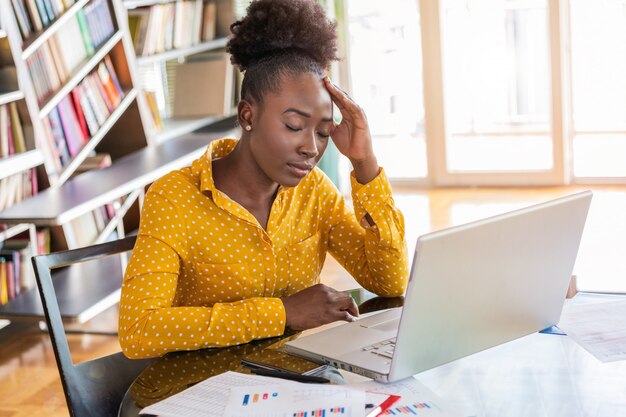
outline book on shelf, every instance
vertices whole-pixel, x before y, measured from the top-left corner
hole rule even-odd
[[[72,157],[76,156],[80,151],[83,145],[88,141],[88,137],[84,136],[78,121],[78,117],[71,101],[67,95],[59,103],[57,107],[61,122],[68,150]]]
[[[47,118],[44,118],[43,122],[44,128],[44,132],[48,137],[48,143],[54,144],[50,148],[53,152],[53,157],[56,152],[55,166],[57,164],[57,171],[61,170],[63,166],[67,165],[71,161],[71,156],[67,147],[63,130],[57,108],[55,107],[50,112]]]
[[[96,240],[107,225],[113,216],[107,206],[103,205],[70,221],[69,224],[73,232],[76,245],[76,247],[82,247],[92,245]]]
[[[6,287],[7,293],[7,301],[12,299],[24,291],[36,286],[34,272],[31,266],[30,258],[34,255],[32,248],[32,244],[34,244],[38,253],[48,253],[50,245],[50,235],[48,229],[36,230],[36,242],[30,242],[30,237],[27,232],[4,241],[0,242],[0,269],[4,268],[4,273],[0,270],[0,281],[4,281],[3,287]]]
[[[23,291],[33,287],[35,285],[35,281],[32,269],[29,264],[33,253],[28,239],[11,239],[0,243],[0,284],[2,287],[2,294],[0,294],[0,303],[4,304],[13,299]]]
[[[201,37],[202,41],[207,41],[215,39],[216,35],[216,4],[212,2],[204,3],[203,9],[202,26],[202,32]]]
[[[149,91],[145,90],[144,93],[146,100],[146,102],[150,112],[154,126],[157,131],[163,129],[163,121],[160,114],[156,97],[156,93],[153,91]]]
[[[38,189],[35,168],[32,168],[19,173],[8,176],[0,179],[0,211],[10,207],[16,203],[31,197],[36,194]]]
[[[93,43],[94,48],[97,49],[111,37],[115,31],[115,26],[113,22],[110,8],[107,0],[93,0],[83,7],[83,10],[89,32],[89,36]]]
[[[188,0],[163,4],[159,4],[128,10],[129,29],[137,55],[142,56],[147,56],[173,49],[186,48],[215,38],[216,16],[216,3],[199,0]]]
[[[23,0],[11,0],[11,2],[18,25],[21,34],[23,39],[28,38],[34,30],[32,23]]]
[[[112,160],[110,154],[106,153],[95,153],[95,154],[87,156],[81,163],[71,176],[73,177],[82,173],[90,171],[96,169],[100,169],[108,167],[112,165]]]
[[[0,158],[2,158],[27,151],[26,141],[16,102],[11,102],[4,105],[0,105]]]
[[[234,70],[227,53],[214,53],[200,57],[196,60],[191,60],[176,66],[173,108],[173,116],[180,118],[230,114],[233,108]]]

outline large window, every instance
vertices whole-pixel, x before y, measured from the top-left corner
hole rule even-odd
[[[571,8],[571,57],[573,125],[573,174],[578,177],[626,177],[626,2],[622,0],[570,0]]]
[[[444,94],[447,125],[446,150],[447,170],[451,172],[483,172],[548,170],[552,168],[552,153],[550,104],[547,1],[444,0],[443,4],[442,23],[442,44],[444,71]]]
[[[469,184],[524,185],[622,181],[626,175],[626,0],[573,0],[565,1],[531,0],[347,0],[346,15],[352,94],[367,112],[373,135],[375,151],[391,177],[425,179],[434,185]]]
[[[376,0],[353,0],[348,2],[348,24],[350,57],[349,61],[353,97],[366,111],[371,129],[375,151],[381,164],[392,178],[418,178],[427,176],[426,147],[424,137],[424,121],[422,59],[418,8],[416,0],[395,0],[390,4]]]

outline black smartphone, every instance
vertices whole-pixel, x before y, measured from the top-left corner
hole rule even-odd
[[[277,350],[270,349],[266,349],[244,357],[240,362],[245,366],[252,369],[260,369],[273,370],[296,373],[303,375],[312,375],[324,369],[326,365],[310,361],[299,357],[293,356]]]

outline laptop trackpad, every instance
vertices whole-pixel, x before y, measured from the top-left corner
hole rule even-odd
[[[397,330],[399,323],[402,308],[394,308],[394,309],[386,311],[382,313],[373,315],[369,317],[359,320],[359,325],[364,328],[373,329],[383,331]]]
[[[394,319],[390,320],[366,326],[362,326],[367,328],[372,329],[383,331],[388,331],[397,330],[397,329],[399,325],[399,319]]]

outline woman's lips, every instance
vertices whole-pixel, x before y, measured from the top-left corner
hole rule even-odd
[[[292,174],[298,177],[303,177],[307,175],[312,169],[313,168],[312,166],[305,163],[287,163],[287,165]]]

